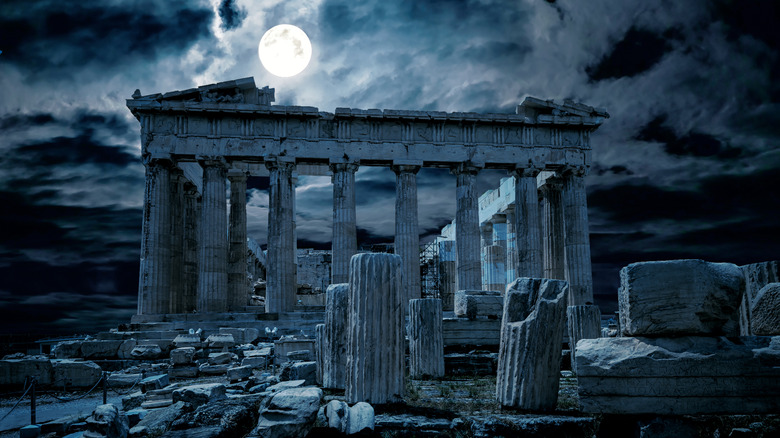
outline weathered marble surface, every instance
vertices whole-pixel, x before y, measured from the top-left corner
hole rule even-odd
[[[323,350],[323,384],[325,388],[345,389],[345,380],[348,337],[349,283],[331,284],[326,291],[325,332]]]
[[[259,420],[256,427],[248,436],[253,437],[301,437],[306,436],[313,426],[323,394],[321,389],[314,387],[305,387],[301,388],[293,388],[284,390],[274,395],[267,407],[261,411]]]
[[[522,409],[537,410],[550,410],[556,407],[560,377],[561,349],[567,301],[568,285],[566,281],[558,280],[524,278],[513,284],[514,288],[507,291],[502,322],[496,389],[497,399],[501,405]],[[528,306],[529,302],[534,302],[532,306]]]
[[[592,413],[639,414],[644,413],[686,415],[726,413],[735,414],[756,414],[777,412],[780,406],[780,337],[742,337],[736,338],[687,336],[674,338],[633,337],[588,339],[578,342],[576,355],[580,402],[584,412]]]
[[[443,376],[445,372],[444,365],[442,306],[441,300],[433,298],[415,299],[409,301],[409,329],[410,375],[413,379],[424,376],[437,377]]]
[[[620,313],[620,325],[623,336],[734,335],[739,334],[738,309],[745,286],[744,275],[737,265],[726,263],[712,263],[699,260],[673,260],[635,263],[624,267],[620,272],[621,284],[618,293]]]
[[[598,305],[580,305],[567,307],[568,334],[572,367],[576,373],[576,361],[574,356],[576,351],[575,347],[578,341],[582,339],[592,339],[600,337],[601,333],[601,313]]]
[[[780,335],[780,283],[770,283],[761,289],[753,300],[751,311],[752,318],[751,323],[752,332],[756,335]]]
[[[385,403],[401,401],[404,393],[404,350],[403,319],[400,259],[397,255],[378,253],[368,253],[354,255],[350,262],[348,341],[345,382],[346,402],[353,403],[363,401],[371,403]]]
[[[740,316],[740,335],[745,336],[754,334],[751,327],[752,311],[756,297],[759,291],[768,284],[780,282],[780,261],[768,261],[741,266],[740,267],[745,276],[745,290],[739,310]]]
[[[469,290],[458,290],[455,295],[454,306],[454,312],[456,316],[465,317],[473,320],[479,316],[490,316],[497,317],[501,315],[504,299],[500,291]]]

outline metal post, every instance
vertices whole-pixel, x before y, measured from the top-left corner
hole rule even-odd
[[[107,372],[104,371],[102,374],[103,386],[102,384],[103,394],[103,404],[107,404]]]
[[[32,376],[31,379],[31,406],[30,411],[31,421],[31,425],[36,425],[36,385],[37,381],[36,377]]]

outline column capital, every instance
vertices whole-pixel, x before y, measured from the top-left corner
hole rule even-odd
[[[391,168],[397,176],[402,173],[407,173],[416,174],[420,170],[421,166],[417,165],[402,164],[398,165],[392,165]]]
[[[334,173],[341,172],[348,172],[355,173],[359,167],[358,163],[354,162],[346,162],[344,163],[330,163],[329,166],[330,170]]]
[[[228,169],[228,164],[224,157],[220,156],[197,156],[196,158],[201,167],[217,167],[225,169]]]
[[[144,154],[142,157],[142,161],[144,165],[148,167],[153,166],[158,166],[170,168],[174,166],[174,162],[170,154]]]
[[[586,176],[589,172],[589,167],[582,165],[579,166],[569,165],[560,170],[559,174],[564,177],[574,176],[577,177],[582,177]]]
[[[519,166],[514,169],[511,172],[514,176],[522,178],[526,177],[531,178],[536,178],[541,171],[541,169],[536,167],[531,166],[527,167],[521,167]]]
[[[455,175],[464,174],[477,175],[482,168],[475,163],[469,162],[463,162],[451,168],[451,173]]]
[[[227,178],[231,181],[244,181],[247,179],[249,172],[241,169],[232,168],[227,171]]]
[[[279,170],[292,172],[295,168],[296,162],[291,158],[273,157],[269,157],[265,159],[264,163],[267,169],[272,170]]]
[[[540,191],[545,192],[552,190],[561,190],[563,186],[563,181],[561,177],[555,176],[549,176],[540,186]]]

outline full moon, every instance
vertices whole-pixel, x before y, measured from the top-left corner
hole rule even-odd
[[[306,68],[311,58],[312,52],[311,42],[305,32],[296,26],[286,24],[282,24],[269,29],[261,38],[258,49],[258,55],[263,66],[272,74],[281,77],[290,77],[298,74]]]

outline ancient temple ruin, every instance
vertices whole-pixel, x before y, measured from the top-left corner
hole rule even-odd
[[[456,290],[483,290],[480,223],[476,177],[481,169],[504,169],[513,177],[514,203],[506,205],[499,220],[514,237],[505,251],[506,269],[512,276],[542,278],[549,269],[570,282],[569,305],[591,304],[593,297],[584,178],[591,163],[590,135],[609,116],[605,111],[569,101],[560,104],[527,97],[514,114],[490,114],[338,108],[331,114],[313,107],[273,105],[274,89],[256,87],[252,77],[184,90],[147,95],[136,92],[126,104],[141,124],[142,156],[146,173],[138,310],[133,322],[159,321],[161,316],[195,312],[212,315],[245,310],[246,302],[246,176],[270,176],[267,262],[267,291],[265,312],[279,314],[295,311],[296,275],[295,175],[331,175],[333,188],[332,284],[347,282],[349,258],[356,253],[355,173],[360,166],[389,166],[397,176],[395,251],[402,259],[404,302],[420,297],[419,236],[417,219],[416,174],[422,167],[450,168],[457,179],[457,205],[455,238]],[[536,179],[541,171],[552,177],[546,187],[549,208],[540,211]],[[542,239],[542,224],[549,224],[559,233],[555,239]],[[227,216],[227,180],[230,188],[230,212]]]

